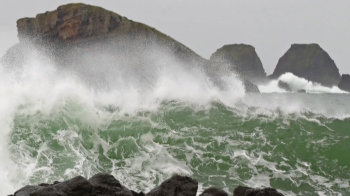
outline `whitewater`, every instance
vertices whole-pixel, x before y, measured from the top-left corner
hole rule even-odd
[[[12,193],[24,185],[65,180],[77,175],[82,175],[88,178],[99,172],[111,173],[126,186],[131,189],[146,192],[174,174],[188,175],[200,181],[199,190],[213,186],[221,188],[231,193],[236,186],[243,185],[254,187],[274,187],[286,195],[349,195],[350,137],[350,96],[335,87],[331,88],[323,87],[288,73],[266,85],[259,86],[261,93],[246,93],[242,83],[235,73],[229,73],[222,76],[225,89],[217,87],[201,68],[189,69],[170,58],[161,55],[148,72],[134,67],[125,68],[121,65],[114,65],[102,72],[91,69],[92,77],[107,77],[108,84],[91,85],[81,78],[76,70],[65,70],[39,53],[34,53],[29,61],[22,67],[12,67],[0,66],[0,135],[0,187],[0,194],[4,195]],[[292,90],[305,89],[308,93],[290,93],[278,88],[278,80],[290,84]],[[150,84],[145,87],[145,75]]]

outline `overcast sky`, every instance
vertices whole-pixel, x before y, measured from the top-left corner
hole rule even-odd
[[[209,58],[211,54],[224,45],[236,43],[250,44],[254,46],[268,74],[272,73],[280,57],[285,53],[292,43],[318,43],[333,58],[341,73],[350,73],[350,63],[348,59],[350,50],[350,0],[339,0],[335,1],[323,0],[247,0],[238,1],[234,0],[146,0],[88,0],[82,1],[54,0],[1,0],[0,5],[0,55],[4,54],[7,48],[18,42],[16,27],[16,20],[22,17],[33,17],[38,13],[42,13],[48,10],[54,10],[60,5],[72,2],[82,2],[100,6],[136,21],[144,23],[155,28],[172,37],[190,48],[205,58]]]

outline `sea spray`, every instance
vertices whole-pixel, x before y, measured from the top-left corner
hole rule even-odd
[[[1,106],[1,152],[2,160],[0,168],[4,174],[1,179],[5,188],[1,190],[4,195],[9,194],[24,185],[68,179],[77,175],[89,177],[98,172],[106,172],[112,174],[130,189],[147,192],[174,173],[192,176],[200,182],[200,187],[218,186],[232,193],[233,188],[239,185],[275,187],[287,195],[348,195],[350,177],[347,172],[350,161],[347,151],[350,137],[347,128],[350,124],[350,109],[349,105],[350,97],[346,94],[265,94],[245,93],[241,83],[232,72],[222,76],[223,86],[218,87],[201,68],[189,68],[165,56],[152,69],[151,79],[148,84],[140,83],[147,73],[137,71],[132,75],[134,67],[127,68],[117,65],[111,77],[111,71],[97,72],[95,77],[111,78],[99,84],[87,82],[76,69],[66,69],[52,63],[50,58],[33,55],[30,61],[21,68],[17,70],[2,67],[0,84]]]
[[[116,115],[122,117],[126,115],[137,116],[140,111],[149,112],[157,111],[163,102],[168,102],[174,100],[191,105],[196,105],[200,107],[208,107],[212,101],[220,101],[233,104],[236,99],[244,95],[242,84],[233,73],[222,78],[227,81],[227,91],[223,92],[213,84],[201,69],[197,68],[191,73],[165,56],[157,63],[165,64],[160,69],[158,64],[149,68],[155,70],[152,85],[146,87],[138,80],[144,76],[133,70],[116,65],[113,72],[107,71],[94,73],[93,65],[86,65],[86,71],[94,74],[93,78],[112,78],[111,73],[118,73],[114,78],[103,84],[105,88],[100,89],[98,85],[87,83],[75,69],[62,67],[55,65],[50,57],[46,56],[38,50],[32,50],[21,66],[1,66],[1,81],[0,85],[1,105],[1,123],[2,127],[1,136],[1,156],[3,160],[0,167],[3,174],[1,181],[3,186],[0,193],[7,194],[28,183],[45,181],[59,180],[83,173],[90,177],[92,168],[99,166],[98,161],[94,159],[89,162],[90,166],[86,167],[84,159],[88,154],[92,156],[99,155],[90,152],[82,145],[77,131],[82,128],[75,122],[77,121],[95,131],[99,130],[101,126],[107,126],[105,121],[113,119]],[[70,153],[64,154],[61,161],[67,162],[61,176],[55,172],[55,150],[50,152],[49,140],[54,140],[57,145],[64,146],[64,149],[71,152],[73,162],[68,161]],[[185,175],[193,173],[188,169],[170,169],[176,165],[182,165],[174,159],[174,163],[169,166],[169,172],[164,171],[168,176],[183,170]],[[141,160],[150,161],[147,154],[154,152],[148,149]],[[45,128],[50,122],[59,126],[52,130]],[[172,156],[165,152],[159,151],[160,155],[164,153],[167,160]],[[97,138],[95,146],[101,145],[103,140]],[[44,139],[40,132],[45,135],[49,134],[51,138]],[[109,69],[99,65],[100,70]],[[107,58],[100,53],[100,58]],[[123,179],[120,173],[116,175]],[[35,145],[38,141],[41,145]]]
[[[304,90],[309,93],[339,93],[337,94],[346,93],[348,92],[344,91],[343,91],[339,89],[339,88],[335,86],[331,87],[326,87],[314,82],[309,81],[303,78],[298,77],[289,72],[281,75],[277,80],[273,80],[271,81],[267,84],[261,85],[259,86],[259,90],[264,93],[279,92],[286,92],[286,90],[279,87],[278,82],[279,84],[279,81],[286,83],[289,87],[291,91],[296,92],[299,90]]]

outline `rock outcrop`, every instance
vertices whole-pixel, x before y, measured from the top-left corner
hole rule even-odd
[[[87,195],[100,196],[113,196],[117,195],[122,196],[128,196],[139,195],[144,195],[141,193],[137,193],[128,189],[121,185],[119,181],[109,174],[100,173],[95,175],[88,180],[81,176],[78,176],[66,181],[52,184],[41,184],[37,186],[27,186],[15,192],[13,196],[83,196]]]
[[[341,79],[338,85],[338,87],[342,90],[349,92],[350,92],[350,75],[348,74],[343,74],[341,77]]]
[[[255,189],[248,187],[238,186],[234,191],[233,196],[282,196],[284,195],[280,193],[275,189],[271,188]]]
[[[197,192],[198,186],[198,182],[195,180],[189,177],[179,176],[180,175],[176,175],[165,181],[159,186],[155,188],[145,195],[148,196],[173,196],[182,195],[195,196]]]
[[[329,87],[338,85],[340,78],[339,70],[329,55],[317,44],[293,44],[289,50],[280,58],[276,67],[272,75],[268,77],[272,79],[276,79],[283,74],[289,72],[299,77],[305,78],[310,81],[319,83],[324,86],[328,86]]]
[[[146,194],[142,192],[138,193],[125,187],[116,179],[112,175],[104,173],[100,173],[93,176],[88,180],[81,176],[78,176],[63,182],[56,182],[53,184],[48,184],[44,183],[36,186],[26,186],[20,189],[10,196],[145,196],[197,196],[198,182],[190,177],[176,175],[166,180]],[[234,196],[284,196],[280,193],[275,189],[271,188],[256,189],[240,186],[234,189]],[[218,188],[212,187],[203,191],[199,196],[229,196],[226,192]]]
[[[240,44],[235,44],[231,45],[226,45],[216,51],[210,58],[211,61],[229,64],[231,69],[236,72],[243,77],[254,84],[261,84],[267,82],[266,74],[261,61],[256,52],[254,47],[250,45]]]
[[[224,191],[220,189],[213,187],[206,189],[204,192],[199,195],[200,196],[228,196],[228,194]]]
[[[157,67],[150,68],[150,66],[166,59],[171,59],[171,63],[177,63],[183,65],[184,69],[190,71],[199,67],[208,75],[215,84],[221,88],[225,88],[222,84],[220,77],[225,74],[227,74],[227,70],[208,60],[201,57],[190,49],[177,41],[153,28],[141,23],[133,21],[103,8],[79,3],[59,6],[56,10],[40,14],[33,18],[22,18],[17,21],[18,36],[20,43],[10,48],[2,59],[3,64],[8,66],[21,65],[32,56],[32,51],[38,51],[42,54],[51,58],[55,64],[58,64],[66,69],[70,69],[78,73],[84,79],[96,84],[106,83],[109,77],[115,79],[115,75],[98,77],[100,72],[107,73],[115,73],[113,65],[118,64],[124,68],[138,72],[140,83],[153,86],[154,71]],[[161,66],[167,66],[165,62]]]

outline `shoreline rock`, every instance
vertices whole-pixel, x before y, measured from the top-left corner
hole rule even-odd
[[[342,90],[349,92],[350,92],[350,75],[348,74],[343,74],[341,77],[341,79],[338,85],[338,87]]]
[[[124,186],[116,179],[112,175],[104,173],[97,173],[88,180],[82,176],[78,176],[63,182],[56,182],[53,184],[48,184],[44,183],[37,185],[29,185],[22,188],[15,192],[14,195],[8,195],[11,196],[145,196],[196,196],[198,189],[198,181],[186,176],[175,175],[166,180],[146,194],[142,192],[137,193],[136,191],[130,190]],[[248,187],[238,186],[234,191],[233,196],[284,196],[273,188],[256,189]],[[210,187],[202,192],[199,196],[228,196],[228,193],[221,189],[213,187]]]

